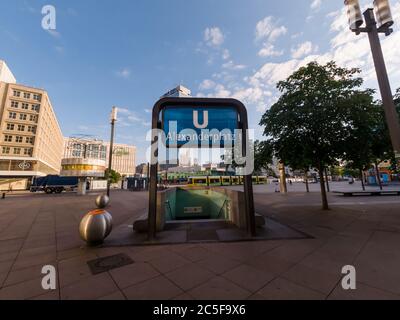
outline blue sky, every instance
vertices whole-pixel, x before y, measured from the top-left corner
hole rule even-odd
[[[257,126],[262,114],[278,97],[275,87],[276,81],[282,80],[299,67],[313,60],[323,62],[335,59],[340,65],[362,68],[368,87],[377,88],[366,36],[356,36],[347,30],[347,22],[342,0],[284,0],[278,1],[256,0],[154,0],[138,1],[124,0],[47,1],[1,0],[0,13],[0,58],[6,61],[19,83],[47,89],[64,135],[88,134],[107,139],[109,134],[108,119],[112,105],[122,108],[121,119],[117,127],[117,142],[137,145],[138,149],[138,163],[145,160],[144,154],[149,144],[145,139],[150,123],[150,109],[162,94],[181,83],[191,89],[194,96],[236,97],[246,103],[250,116],[250,126],[256,130],[256,136],[260,137],[261,129]],[[395,34],[382,40],[393,89],[400,87],[400,33],[395,25]],[[41,8],[47,4],[54,5],[57,15],[57,30],[51,33],[41,28]],[[400,1],[391,0],[395,20],[400,20]],[[363,7],[373,1],[361,1]]]

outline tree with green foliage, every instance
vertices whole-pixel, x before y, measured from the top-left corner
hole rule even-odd
[[[111,179],[110,180],[112,184],[118,183],[121,179],[121,174],[114,170],[111,170],[110,175],[108,169],[106,169],[105,174],[105,179],[107,180]]]
[[[325,65],[321,65],[316,62],[312,62],[295,72],[284,81],[280,81],[276,86],[281,93],[279,100],[263,115],[260,124],[265,127],[264,134],[271,142],[278,157],[287,164],[295,167],[299,163],[318,170],[319,176],[323,210],[329,209],[325,183],[324,173],[325,167],[337,164],[337,159],[342,158],[345,151],[345,144],[351,134],[351,128],[348,124],[348,118],[354,105],[360,103],[354,96],[363,93],[358,90],[364,81],[358,76],[360,69],[349,69],[338,67],[335,62],[330,62]]]
[[[272,171],[270,167],[271,162],[272,164],[273,158],[273,148],[269,141],[262,141],[256,140],[254,144],[254,172],[260,175],[262,171],[266,171],[270,173]]]
[[[381,190],[383,189],[382,183],[380,178],[379,165],[382,161],[387,160],[394,158],[394,153],[391,142],[389,131],[385,117],[383,108],[381,105],[379,116],[377,120],[376,125],[373,130],[373,135],[370,142],[371,146],[371,162],[374,166],[378,184]]]
[[[346,140],[344,146],[344,154],[342,160],[346,160],[346,167],[347,171],[352,170],[356,170],[358,171],[357,175],[351,175],[355,177],[359,176],[361,178],[363,191],[365,188],[363,176],[363,172],[368,169],[373,161],[373,155],[372,150],[373,146],[373,142],[376,138],[376,129],[378,128],[381,121],[382,107],[374,101],[374,90],[366,90],[364,91],[356,92],[352,97],[352,108],[348,110],[349,112],[347,116],[347,124],[350,130],[350,134]]]

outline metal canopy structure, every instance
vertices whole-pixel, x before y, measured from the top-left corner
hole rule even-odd
[[[152,127],[153,131],[151,145],[151,159],[150,174],[149,197],[148,230],[148,236],[150,241],[155,240],[157,229],[157,183],[159,156],[158,148],[159,138],[154,130],[162,130],[164,127],[163,119],[160,117],[161,113],[169,107],[176,109],[184,109],[193,108],[193,110],[203,110],[219,108],[224,109],[234,108],[237,112],[238,116],[237,121],[237,129],[240,129],[242,133],[242,154],[247,157],[247,144],[246,133],[248,129],[248,117],[246,107],[239,101],[234,99],[200,98],[178,98],[169,97],[160,99],[154,106],[152,113]],[[246,221],[246,228],[249,237],[256,237],[256,229],[254,203],[252,179],[252,174],[244,176],[245,209]]]

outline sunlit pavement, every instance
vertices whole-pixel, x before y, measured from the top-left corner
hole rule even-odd
[[[80,197],[75,194],[12,196],[0,201],[0,299],[400,299],[400,197],[381,197],[344,198],[330,194],[331,210],[326,212],[320,210],[320,195],[316,193],[293,192],[286,195],[262,191],[263,186],[255,186],[256,211],[314,237],[314,239],[262,241],[258,242],[191,244],[141,247],[87,248],[78,235],[78,227],[81,217],[88,211],[94,208],[94,195]],[[115,226],[132,223],[134,219],[142,215],[147,205],[147,193],[113,191],[110,212],[113,216]],[[96,258],[109,256],[123,252],[133,259],[133,264],[96,275],[92,275],[87,262]],[[346,265],[354,265],[357,272],[357,290],[344,291],[341,285],[341,268]],[[54,265],[57,270],[57,289],[53,291],[44,291],[41,285],[42,277],[41,270],[44,265]],[[301,183],[292,188],[305,187]]]

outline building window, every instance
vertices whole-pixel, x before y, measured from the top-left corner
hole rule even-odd
[[[2,149],[2,153],[5,154],[9,154],[10,152],[10,147],[3,147]]]
[[[27,115],[25,114],[20,114],[20,115],[19,119],[22,120],[27,120]]]
[[[39,94],[33,94],[33,99],[40,102],[41,100],[41,95]]]
[[[12,142],[12,136],[10,135],[5,135],[4,140],[6,142]]]
[[[32,111],[36,111],[39,112],[40,108],[40,104],[33,104],[31,108]]]
[[[22,103],[22,107],[21,108],[25,110],[28,110],[29,108],[29,104],[25,103]]]
[[[30,99],[31,98],[31,94],[29,93],[24,93],[24,98],[26,99]]]
[[[23,137],[19,136],[15,136],[17,137],[15,139],[17,143],[22,143],[23,141]]]
[[[13,89],[13,93],[14,97],[20,97],[21,93],[20,91],[14,90]]]
[[[18,108],[19,103],[15,101],[11,101],[11,107],[16,108]]]
[[[32,137],[26,137],[26,143],[33,144],[34,144],[34,138]]]
[[[37,116],[35,115],[30,115],[30,121],[36,122],[37,120]]]
[[[32,154],[32,149],[30,148],[24,148],[24,155],[28,155],[31,156]]]
[[[6,129],[6,130],[10,130],[10,131],[14,130],[15,126],[16,125],[12,124],[8,123]]]
[[[21,148],[14,148],[14,154],[16,155],[20,155],[21,151]]]
[[[9,114],[9,118],[12,119],[16,119],[16,113],[14,112],[10,112]]]
[[[35,133],[36,133],[36,127],[34,126],[28,126],[28,132]]]
[[[17,130],[22,132],[25,131],[25,125],[18,125],[18,126]]]

